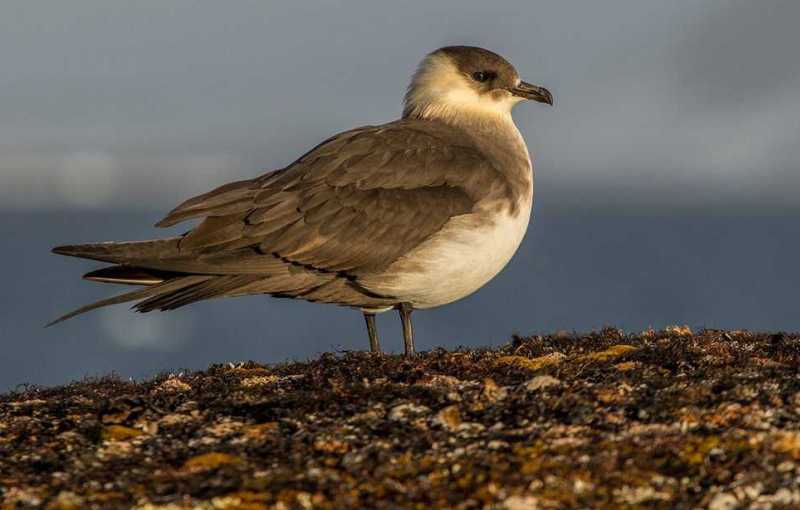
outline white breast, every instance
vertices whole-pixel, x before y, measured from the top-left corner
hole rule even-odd
[[[435,307],[455,301],[471,294],[483,286],[504,268],[518,248],[526,232],[530,217],[532,199],[528,196],[515,215],[505,212],[496,213],[482,212],[456,217],[449,221],[440,232],[389,267],[385,273],[375,278],[367,278],[363,282],[371,290],[386,295],[391,295],[420,309]]]
[[[402,302],[410,303],[417,309],[431,308],[453,302],[471,294],[483,286],[505,267],[520,245],[529,224],[532,202],[533,185],[531,163],[524,140],[513,122],[510,113],[488,115],[471,113],[465,116],[463,108],[454,110],[462,116],[461,122],[477,134],[477,143],[485,141],[484,153],[492,154],[493,162],[499,167],[516,169],[518,176],[530,180],[516,207],[490,199],[488,203],[478,204],[474,213],[454,217],[443,226],[442,230],[393,263],[384,272],[359,278],[359,283],[375,293],[396,298]]]

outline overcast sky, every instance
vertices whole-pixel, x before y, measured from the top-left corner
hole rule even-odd
[[[521,104],[514,115],[536,158],[538,199],[569,207],[580,204],[637,207],[795,207],[800,186],[800,57],[799,2],[793,0],[666,2],[658,1],[370,2],[161,1],[109,2],[105,0],[50,2],[5,0],[0,8],[0,203],[10,208],[170,208],[177,201],[232,179],[256,175],[261,170],[281,167],[330,134],[358,125],[396,119],[408,77],[424,53],[448,43],[485,46],[508,57],[526,80],[548,86],[556,96],[556,108]]]

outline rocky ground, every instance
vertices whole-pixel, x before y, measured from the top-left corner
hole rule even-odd
[[[498,350],[432,351],[413,358],[352,353],[326,355],[314,361],[271,366],[252,363],[213,366],[202,372],[166,375],[144,382],[128,382],[117,378],[91,379],[56,388],[35,388],[0,396],[0,510],[37,507],[52,509],[137,509],[450,508],[549,509],[800,508],[800,335],[715,331],[693,334],[683,327],[628,336],[614,329],[583,335],[562,334],[515,339]]]

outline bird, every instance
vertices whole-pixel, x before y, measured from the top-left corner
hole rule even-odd
[[[514,106],[525,99],[553,106],[553,96],[546,88],[523,81],[514,66],[495,52],[475,46],[445,46],[426,55],[414,72],[404,98],[401,118],[384,124],[358,127],[328,138],[285,167],[248,179],[229,183],[181,203],[155,225],[166,228],[189,220],[200,221],[182,235],[145,241],[111,242],[58,246],[52,252],[111,264],[83,275],[86,280],[140,286],[135,290],[87,305],[54,320],[51,325],[99,307],[133,301],[135,311],[171,310],[203,300],[246,295],[268,295],[350,307],[362,311],[372,352],[381,352],[375,314],[397,309],[401,319],[405,355],[415,354],[412,312],[441,306],[471,295],[498,274],[515,254],[528,228],[533,202],[533,170],[529,150],[511,115]]]

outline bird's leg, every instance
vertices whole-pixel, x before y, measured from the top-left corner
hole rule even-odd
[[[405,355],[408,356],[415,354],[415,351],[413,337],[413,328],[411,318],[411,314],[413,310],[412,306],[408,303],[400,303],[398,308],[402,323],[404,341]]]
[[[378,335],[375,319],[375,314],[373,313],[364,312],[364,316],[366,323],[368,334],[369,335],[370,351],[373,353],[380,353],[381,351]]]

